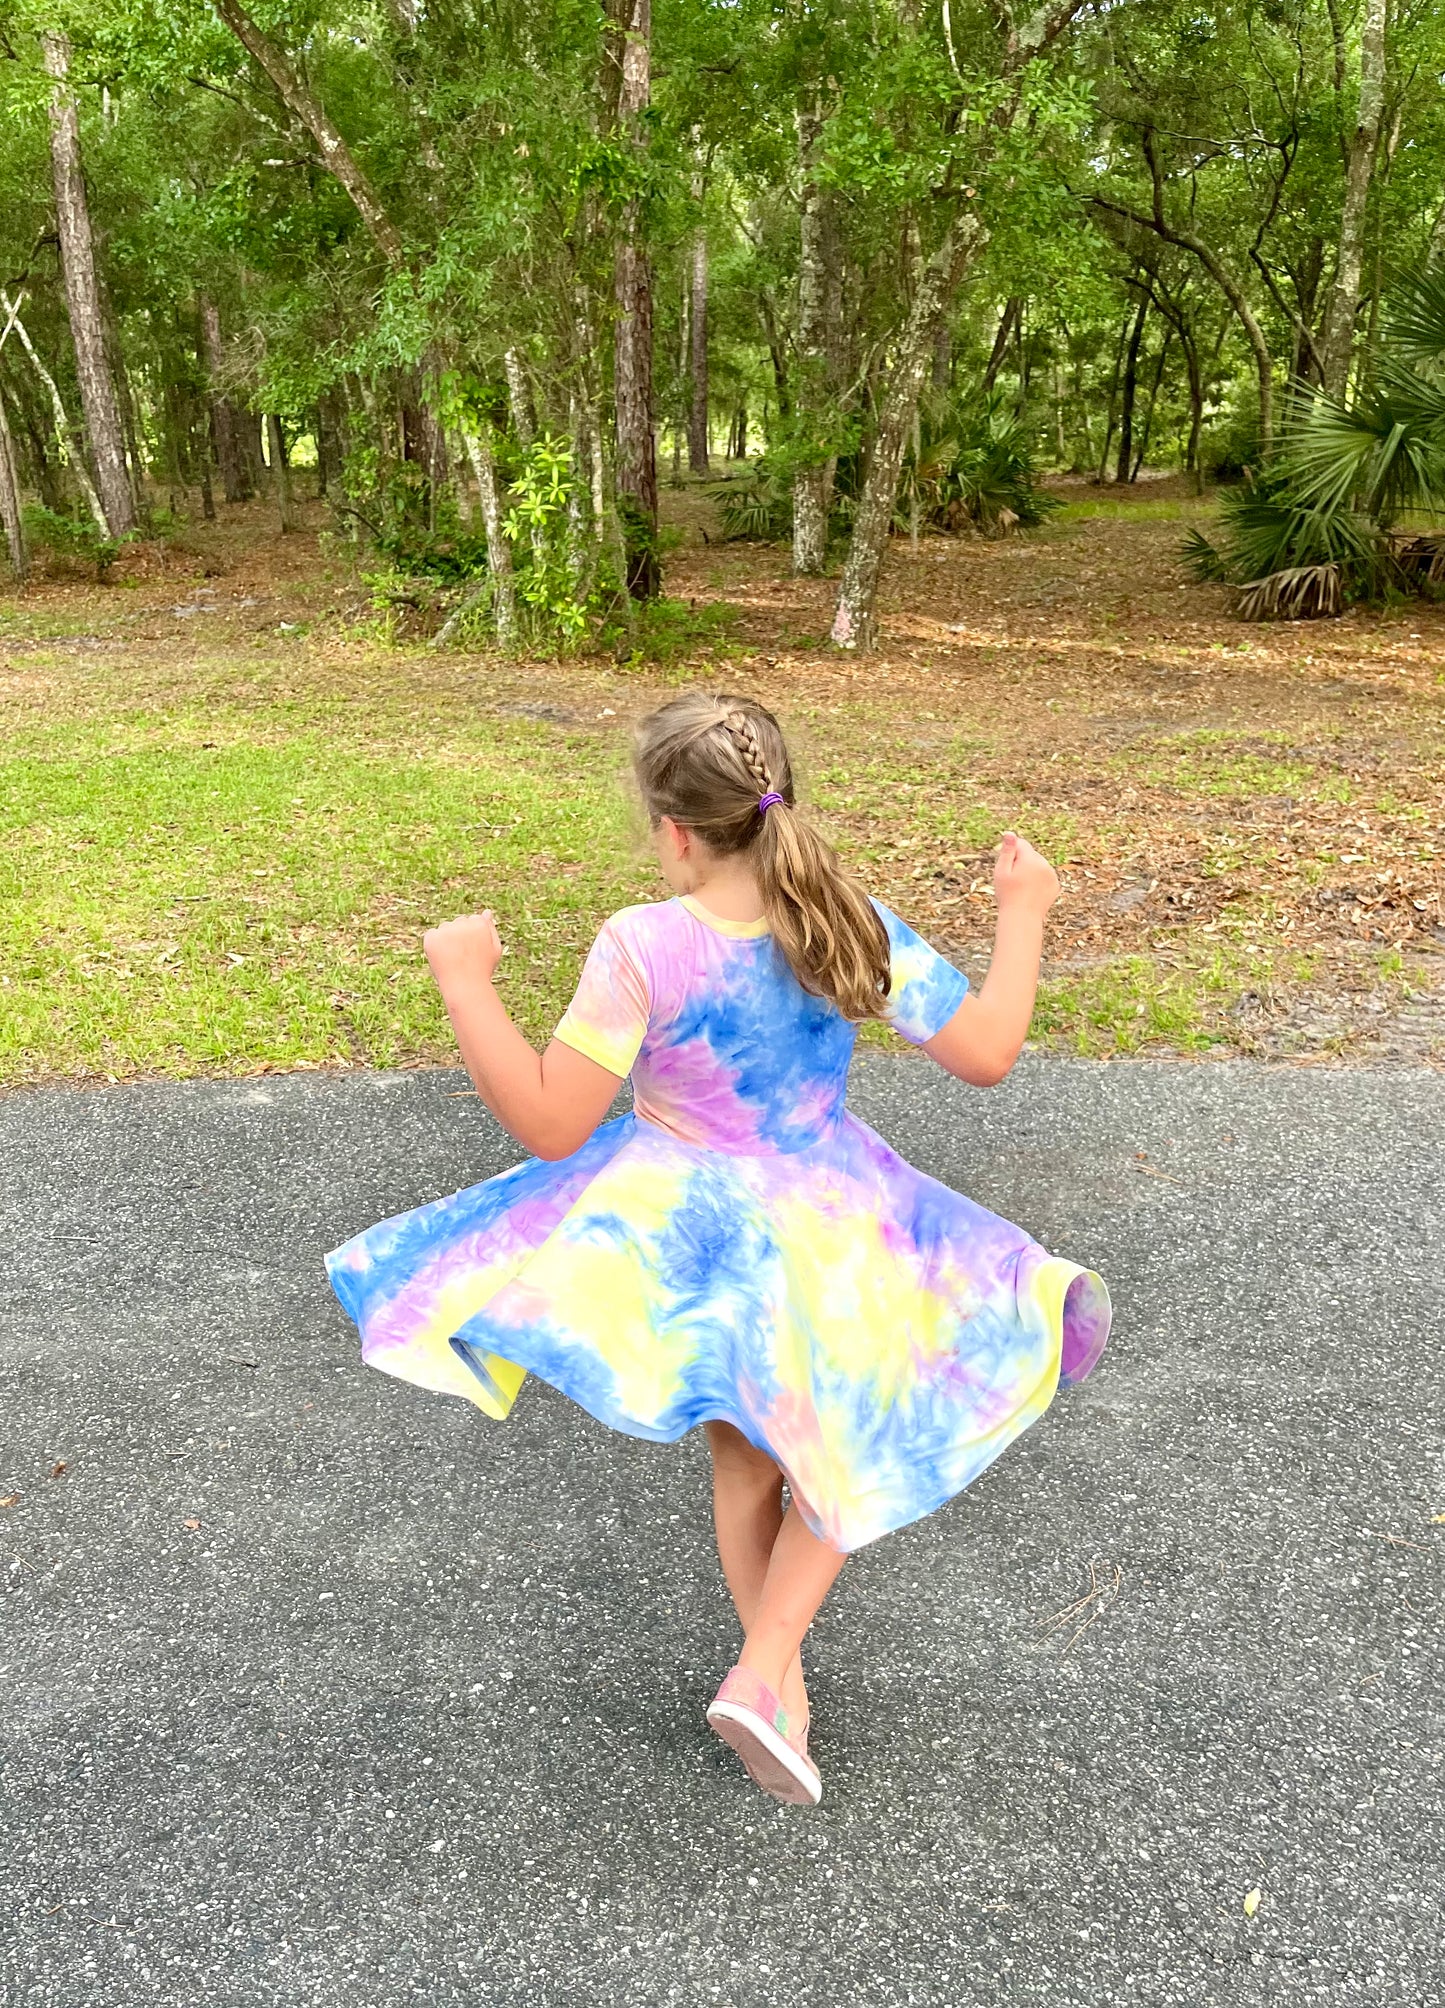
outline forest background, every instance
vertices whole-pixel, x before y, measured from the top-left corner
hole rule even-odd
[[[1005,821],[1030,823],[1071,873],[1077,914],[1046,986],[1038,1031],[1088,1049],[1351,1051],[1388,1021],[1409,1050],[1436,1050],[1441,825],[1438,589],[1445,574],[1445,11],[1395,0],[936,6],[632,0],[528,5],[9,0],[0,17],[0,510],[15,590],[0,606],[10,664],[1,1061],[8,1079],[431,1058],[444,1049],[407,916],[472,888],[519,889],[524,1017],[554,1009],[597,901],[636,889],[600,739],[660,683],[726,670],[791,707],[811,745],[819,808],[884,884],[960,953],[986,938],[984,853]],[[211,641],[155,626],[181,575]],[[1267,641],[1244,641],[1239,616],[1339,616]]]

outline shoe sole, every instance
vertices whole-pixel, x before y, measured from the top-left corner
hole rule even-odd
[[[708,1708],[707,1719],[714,1732],[738,1754],[752,1779],[765,1793],[786,1804],[817,1805],[823,1796],[821,1778],[809,1760],[800,1756],[761,1716],[737,1703],[718,1701]]]

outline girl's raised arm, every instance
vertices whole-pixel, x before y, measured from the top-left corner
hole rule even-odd
[[[492,912],[486,911],[434,927],[424,936],[424,948],[457,1037],[462,1059],[482,1101],[525,1150],[542,1159],[559,1160],[579,1149],[606,1115],[624,1079],[555,1037],[540,1055],[512,1022],[493,984],[502,949]]]
[[[1010,1071],[1025,1043],[1034,1008],[1039,974],[1045,916],[1061,889],[1054,869],[1030,843],[1010,832],[1003,837],[994,875],[997,909],[994,948],[986,978],[978,993],[970,992],[944,1028],[924,1045],[924,1050],[950,1074],[975,1086],[995,1086]]]

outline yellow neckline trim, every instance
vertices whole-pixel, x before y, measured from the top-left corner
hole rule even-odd
[[[769,924],[765,917],[746,922],[727,919],[712,912],[690,895],[679,895],[680,904],[697,920],[714,931],[732,938],[747,939],[765,936],[770,933]]]

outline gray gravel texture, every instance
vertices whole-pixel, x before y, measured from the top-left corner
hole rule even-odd
[[[361,2008],[464,2003],[835,2008],[1364,2003],[1433,2008],[1445,1998],[1441,1916],[1441,1262],[1445,1201],[1445,1079],[1437,1075],[1027,1061],[1000,1091],[973,1094],[909,1059],[858,1068],[854,1104],[918,1162],[1108,1275],[1118,1314],[1105,1362],[952,1507],[851,1560],[814,1633],[815,1744],[829,1795],[815,1814],[762,1800],[702,1721],[735,1639],[711,1549],[704,1449],[621,1440],[534,1383],[507,1425],[357,1368],[353,1333],[325,1288],[320,1253],[366,1223],[497,1170],[516,1153],[449,1073],[21,1094],[0,1101],[0,1494],[22,1494],[0,1517],[5,1868],[0,1880],[0,1995],[24,2004]]]

